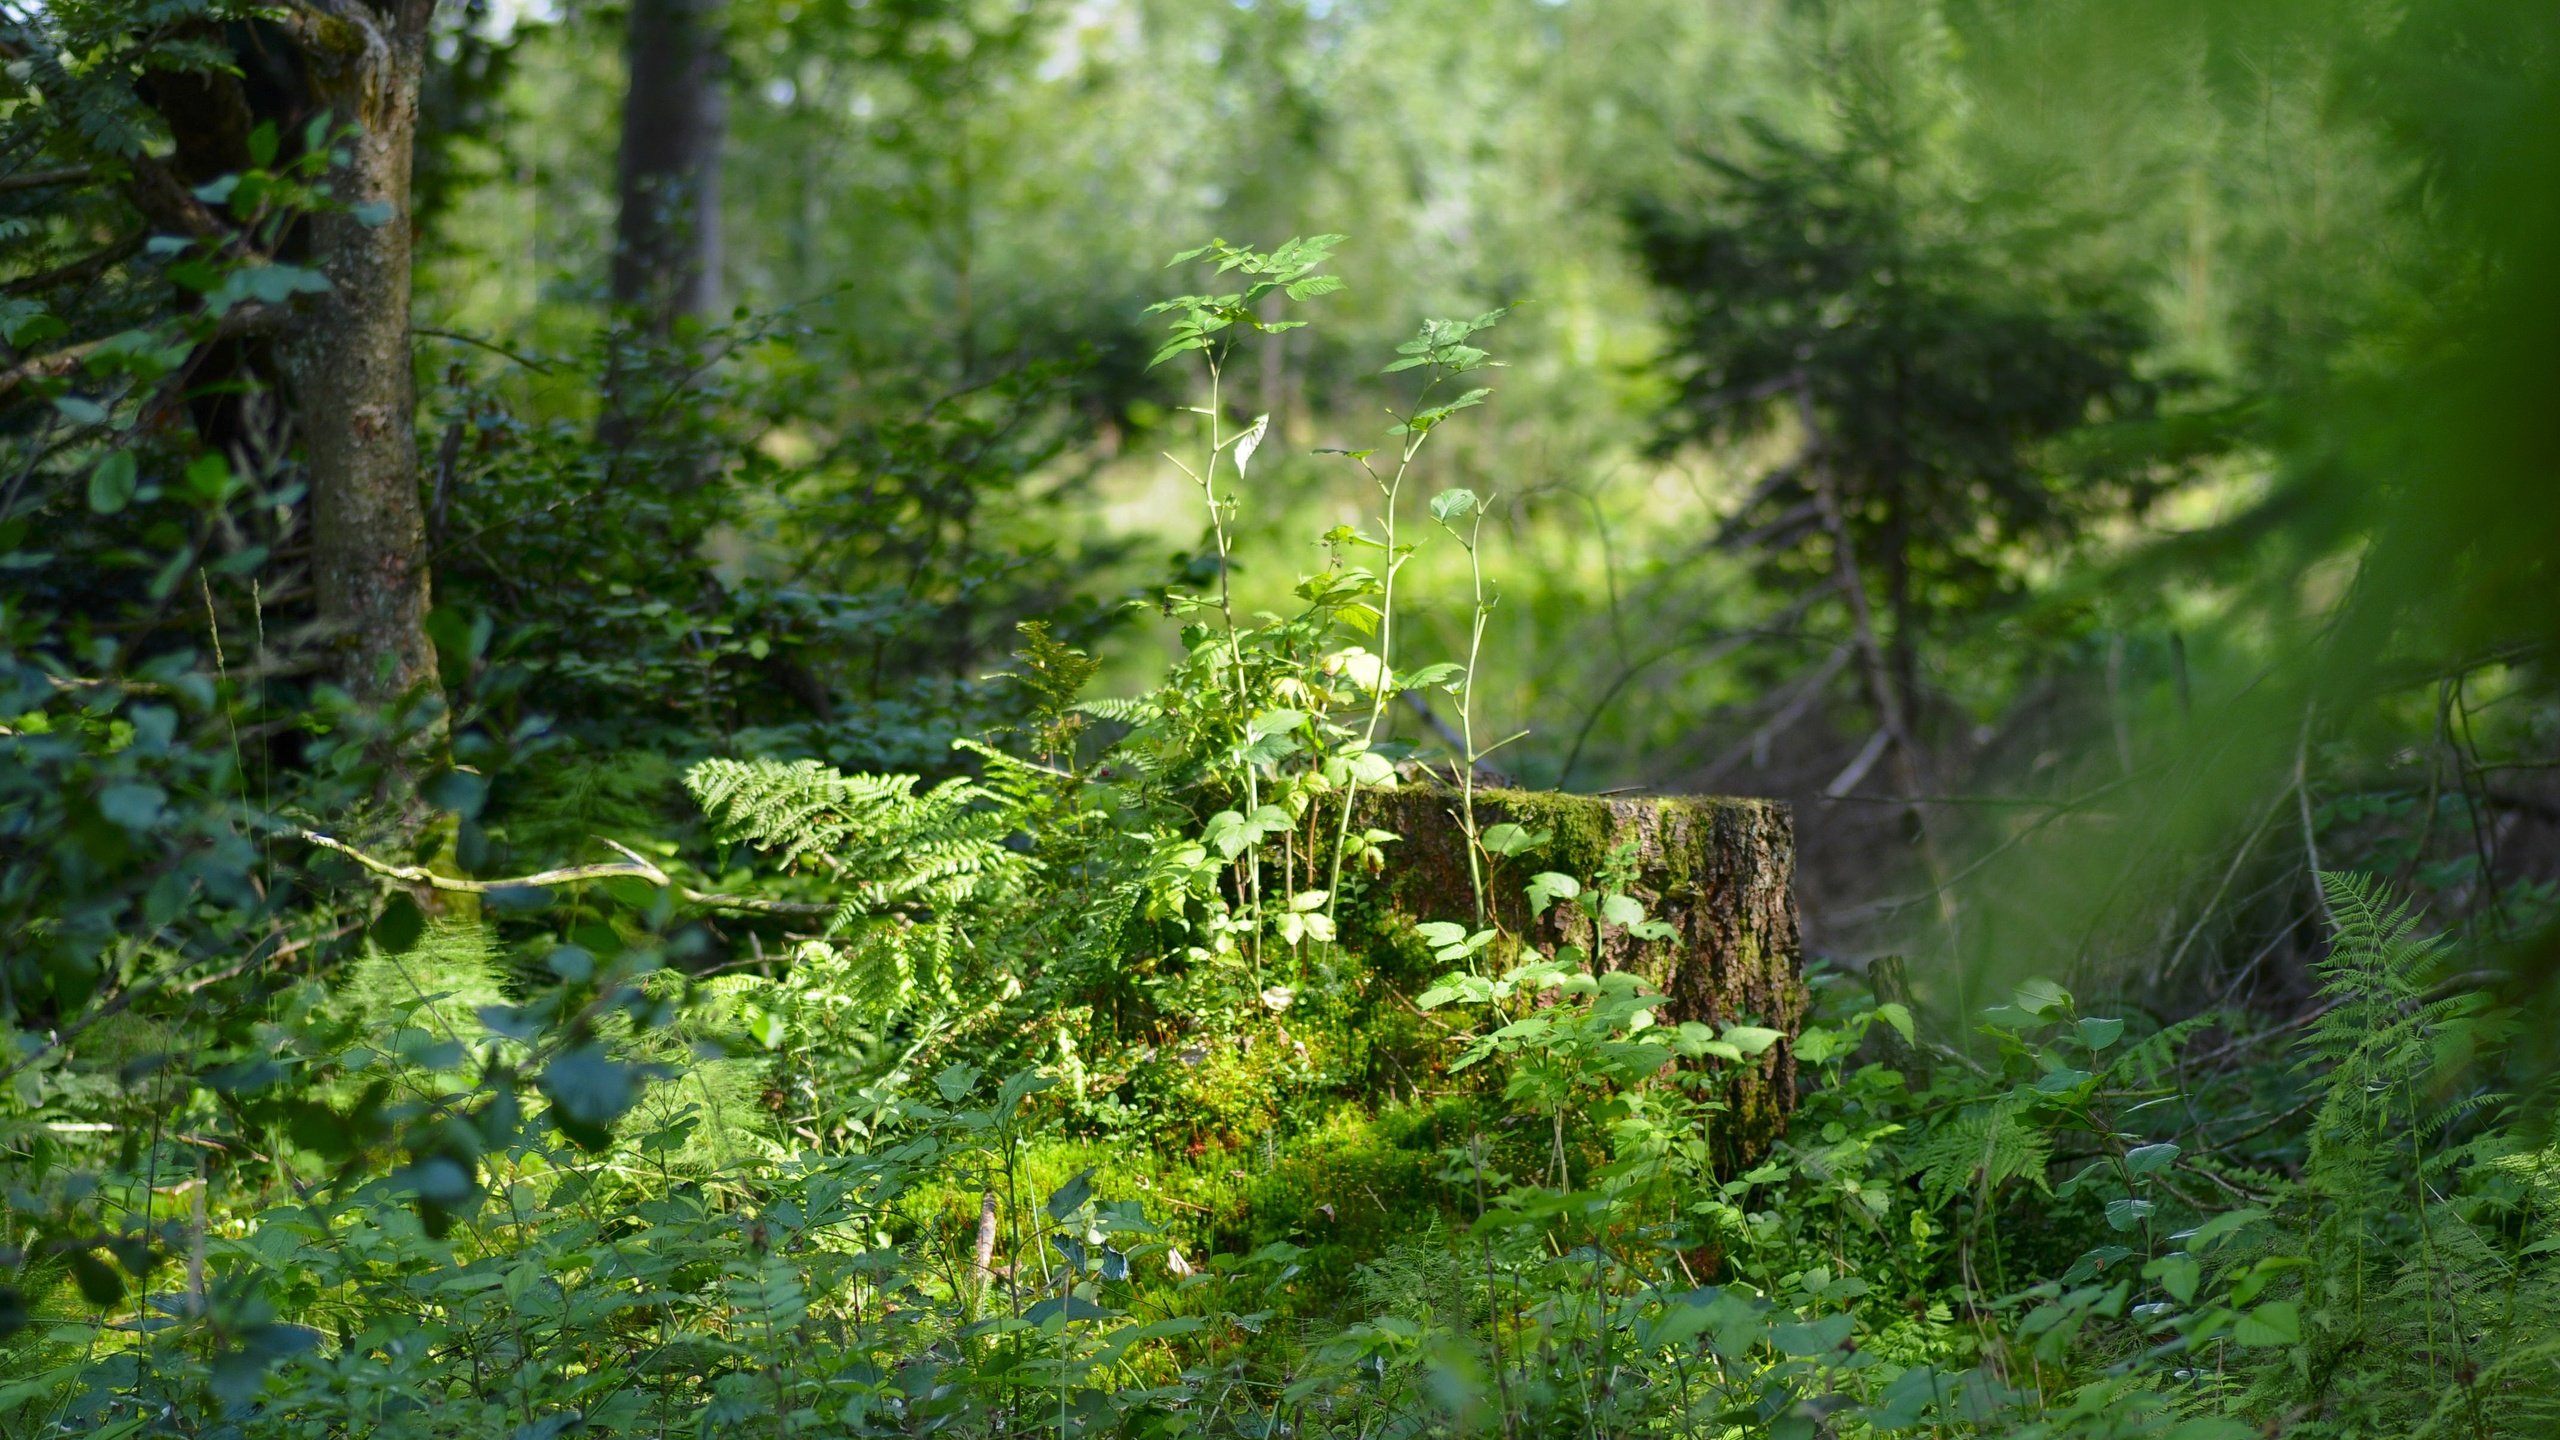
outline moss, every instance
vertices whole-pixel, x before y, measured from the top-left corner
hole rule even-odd
[[[1792,893],[1792,825],[1784,806],[1768,801],[1687,797],[1613,798],[1489,788],[1475,795],[1479,826],[1510,822],[1547,837],[1537,851],[1492,865],[1485,898],[1505,931],[1543,953],[1576,946],[1601,967],[1639,973],[1669,996],[1668,1019],[1762,1023],[1792,1035],[1802,1022],[1805,1004]],[[1456,792],[1411,784],[1361,798],[1359,821],[1400,835],[1385,872],[1367,885],[1346,914],[1345,943],[1375,963],[1388,982],[1409,987],[1429,979],[1436,966],[1415,954],[1412,926],[1425,920],[1472,920],[1476,907]],[[1577,909],[1559,905],[1532,917],[1521,888],[1535,872],[1555,870],[1588,882],[1630,841],[1636,849],[1631,893],[1676,932],[1669,942],[1640,943],[1615,928],[1599,933]],[[1783,1044],[1735,1079],[1724,1147],[1729,1164],[1747,1163],[1781,1129],[1795,1097],[1792,1047]]]
[[[1287,1136],[1271,1131],[1263,1142],[1190,1159],[1104,1139],[1050,1140],[1027,1144],[1016,1154],[1013,1195],[999,1234],[1037,1235],[1047,1224],[1038,1209],[1057,1188],[1090,1166],[1095,1196],[1105,1205],[1136,1201],[1166,1239],[1197,1265],[1211,1255],[1239,1255],[1276,1240],[1306,1247],[1305,1275],[1289,1297],[1293,1305],[1317,1310],[1346,1294],[1354,1266],[1454,1211],[1454,1195],[1439,1178],[1443,1137],[1469,1128],[1453,1104],[1365,1106],[1343,1100]],[[982,1190],[972,1177],[952,1176],[918,1188],[900,1206],[906,1221],[954,1257],[966,1256],[979,1218]],[[1139,1282],[1172,1283],[1160,1257],[1135,1266]]]

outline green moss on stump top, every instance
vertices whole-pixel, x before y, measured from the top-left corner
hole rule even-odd
[[[1474,807],[1480,828],[1508,821],[1552,837],[1531,853],[1493,863],[1486,894],[1505,930],[1547,953],[1570,943],[1591,955],[1597,968],[1636,972],[1668,997],[1666,1020],[1765,1024],[1789,1037],[1736,1076],[1720,1147],[1735,1163],[1755,1158],[1782,1128],[1796,1098],[1792,1040],[1802,1026],[1806,1004],[1792,882],[1793,832],[1788,807],[1768,800],[1692,797],[1594,797],[1498,788],[1477,790]],[[1365,917],[1371,933],[1352,942],[1376,955],[1392,948],[1411,922],[1473,919],[1474,903],[1457,793],[1439,786],[1412,784],[1361,795],[1362,822],[1403,836],[1375,884],[1385,904]],[[1627,890],[1675,931],[1667,941],[1638,942],[1613,925],[1595,939],[1589,917],[1561,903],[1533,920],[1522,890],[1530,875],[1553,870],[1587,881],[1601,872],[1615,848],[1635,841],[1635,875]]]

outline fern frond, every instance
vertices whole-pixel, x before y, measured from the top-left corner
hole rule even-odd
[[[1071,707],[1074,711],[1110,721],[1135,725],[1161,718],[1164,712],[1159,704],[1151,697],[1106,697],[1080,702]]]
[[[918,794],[914,775],[846,775],[817,762],[713,759],[689,769],[685,784],[723,835],[774,855],[785,868],[813,861],[849,885],[835,921],[839,927],[893,909],[938,909],[1010,892],[1030,873],[1031,861],[1005,843],[1015,831],[1015,808],[988,788],[961,777]]]
[[[2027,1177],[2040,1189],[2045,1187],[2044,1173],[2051,1147],[2050,1137],[2020,1122],[2017,1105],[2006,1100],[1989,1106],[1973,1108],[1934,1128],[1912,1154],[1906,1170],[1920,1179],[1923,1190],[1933,1205],[1942,1205],[1961,1193],[1995,1191],[2009,1180]]]

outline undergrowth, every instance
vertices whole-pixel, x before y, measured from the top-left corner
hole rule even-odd
[[[1172,300],[1167,358],[1204,364],[1197,482],[1218,566],[1160,602],[1189,626],[1165,683],[1137,699],[1090,699],[1091,658],[1029,626],[1015,673],[1023,723],[962,745],[975,774],[934,784],[759,757],[703,759],[680,772],[712,840],[627,846],[571,881],[484,883],[428,923],[394,903],[342,972],[277,973],[256,1010],[176,1079],[192,1010],[151,1006],[18,1060],[5,1122],[13,1166],[0,1434],[107,1436],[1146,1436],[1954,1436],[2537,1435],[2560,1423],[2560,1155],[2499,1082],[2513,1022],[2376,882],[2323,876],[2333,932],[2304,1024],[2215,1010],[2167,1021],[2034,981],[1977,1014],[1926,1015],[1816,966],[1811,1020],[1793,1033],[1750,1015],[1680,1018],[1642,977],[1505,929],[1510,896],[1579,913],[1594,944],[1666,945],[1674,934],[1625,847],[1585,874],[1536,868],[1555,836],[1476,817],[1477,667],[1496,593],[1478,568],[1466,659],[1416,662],[1396,638],[1397,576],[1414,551],[1404,486],[1430,435],[1480,403],[1494,313],[1427,324],[1386,369],[1421,373],[1376,456],[1378,522],[1334,531],[1293,615],[1239,614],[1225,583],[1225,535],[1267,423],[1236,423],[1217,396],[1233,348],[1333,289],[1329,236],[1264,253],[1222,244],[1191,255],[1240,288]],[[1403,837],[1361,824],[1358,793],[1432,783],[1378,723],[1398,695],[1457,699],[1454,795],[1470,885],[1417,925],[1361,908]],[[660,814],[677,767],[587,756],[499,812],[527,850]],[[1800,1098],[1784,1135],[1737,1165],[1720,1138],[1736,1083],[1792,1062]],[[1448,490],[1429,511],[1470,554],[1489,499]],[[1419,954],[1442,975],[1408,995],[1393,973]]]

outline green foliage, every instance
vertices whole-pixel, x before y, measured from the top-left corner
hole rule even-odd
[[[685,783],[724,836],[770,853],[786,868],[805,863],[848,881],[833,927],[895,912],[946,911],[975,899],[997,905],[1019,889],[1029,862],[1003,843],[1015,823],[990,791],[970,780],[954,778],[919,794],[914,776],[845,776],[816,761],[714,760],[701,761],[686,773]]]
[[[736,317],[647,339],[602,324],[593,303],[604,11],[442,21],[413,213],[339,216],[323,181],[331,123],[256,124],[273,39],[319,11],[82,0],[0,18],[13,88],[0,119],[0,933],[0,1431],[32,1435],[1735,1436],[2541,1435],[2560,1424],[2560,1179],[2529,1050],[2550,1030],[2482,984],[2560,913],[2536,860],[2549,710],[2548,274],[2549,22],[2481,0],[2388,17],[2316,2],[2225,16],[2109,5],[1542,6],[817,6],[731,13]],[[1901,835],[1857,851],[1847,804],[1803,808],[1814,934],[1851,956],[1876,916],[1925,960],[1919,997],[1817,968],[1813,1019],[1667,1023],[1656,985],[1602,955],[1715,967],[1760,956],[1679,952],[1637,874],[1703,888],[1713,845],[1613,846],[1584,806],[1524,799],[1479,827],[1480,724],[1570,712],[1505,764],[1566,773],[1600,732],[1631,779],[1819,770],[1837,800],[1893,753]],[[340,218],[411,227],[437,686],[388,708],[343,693],[306,558],[320,524],[267,334],[324,288],[296,257]],[[1401,840],[1356,819],[1364,792],[1402,787],[1405,814],[1454,809],[1474,895],[1373,934]],[[1138,311],[1162,234],[1282,229],[1319,201],[1376,234],[1188,251],[1199,291]],[[1738,1164],[1732,1076],[1784,1064],[1801,1099],[1788,1130]],[[2190,570],[2087,569],[2171,506]],[[2015,883],[2061,832],[2096,835],[2104,886]],[[1138,695],[1097,641],[1155,612],[1171,658]],[[1542,954],[1492,898],[1519,891],[1592,941]],[[166,128],[156,105],[197,91],[240,102],[219,126]],[[2032,805],[1954,793],[2019,750]],[[1887,734],[1860,750],[1833,682],[1852,672]],[[2151,869],[2177,872],[2156,923],[2126,918]],[[1909,855],[1926,889],[1857,905]],[[1316,435],[1345,444],[1337,488],[1300,451]],[[2391,897],[2415,886],[2448,925],[2433,938]],[[1161,577],[1126,562],[1157,539],[1186,547]],[[1195,500],[1158,504],[1160,446]],[[2104,72],[2046,60],[2098,37]],[[1408,1000],[1409,954],[1447,973]]]

